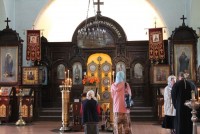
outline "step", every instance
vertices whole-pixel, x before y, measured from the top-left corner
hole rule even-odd
[[[154,113],[153,108],[151,107],[147,107],[135,106],[131,109],[130,114],[131,120],[138,121],[154,121],[156,119]]]
[[[58,121],[62,119],[62,109],[60,108],[42,108],[40,112],[39,113],[39,119],[37,120],[51,121],[51,120],[56,121]]]
[[[152,121],[156,119],[154,115],[154,112],[152,107],[147,107],[135,106],[131,109],[130,114],[131,120],[140,121]],[[42,108],[40,112],[39,113],[39,119],[37,120],[43,120],[48,121],[52,120],[54,121],[58,121],[62,119],[62,108],[60,107],[56,108]]]

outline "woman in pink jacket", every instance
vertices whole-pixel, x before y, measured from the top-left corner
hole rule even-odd
[[[131,126],[130,113],[130,109],[127,109],[125,106],[125,93],[128,93],[131,97],[131,91],[130,87],[128,83],[127,84],[126,88],[125,89],[125,84],[124,79],[125,81],[125,75],[123,71],[118,71],[116,75],[116,79],[114,83],[112,84],[111,89],[111,94],[113,101],[113,113],[114,127],[114,131],[113,129],[114,134],[122,134],[124,130],[125,134],[132,134]]]

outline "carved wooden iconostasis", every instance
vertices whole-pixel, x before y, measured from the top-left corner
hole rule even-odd
[[[18,117],[18,107],[16,93],[17,90],[21,84],[21,76],[22,56],[22,44],[23,40],[20,38],[18,33],[10,28],[9,29],[9,24],[10,20],[8,18],[5,21],[7,24],[6,28],[1,31],[0,32],[0,62],[1,60],[0,69],[1,73],[0,74],[0,103],[0,120],[8,122],[9,121],[16,121]]]
[[[47,42],[49,41],[42,36],[42,59],[40,62],[46,69],[47,67],[48,84],[42,86],[42,98],[41,105],[44,107],[61,107],[61,94],[59,89],[59,85],[61,84],[64,79],[64,72],[68,70],[70,71],[70,76],[73,82],[70,99],[72,103],[75,99],[80,99],[84,87],[82,83],[82,79],[84,78],[84,72],[87,72],[88,68],[87,61],[90,56],[97,53],[107,54],[111,59],[112,63],[111,70],[116,72],[121,68],[125,72],[127,81],[130,85],[135,99],[140,101],[139,106],[150,106],[154,105],[153,101],[152,90],[150,87],[150,78],[149,73],[150,63],[148,57],[148,41],[126,41],[126,35],[121,26],[117,22],[107,17],[101,16],[97,19],[103,23],[98,24],[102,28],[106,29],[111,44],[100,46],[97,44],[91,47],[78,45],[77,37],[78,35],[78,30],[85,26],[85,20],[76,29],[72,38],[72,42]],[[88,18],[88,23],[93,24],[95,17]],[[165,52],[167,55],[167,41],[164,41],[165,48]],[[76,77],[76,67],[80,68],[78,72],[79,76],[80,77]],[[166,58],[162,64],[166,64],[168,59]],[[61,74],[59,74],[59,69],[63,70]],[[102,91],[104,91],[104,86]],[[91,27],[92,30],[92,24]],[[107,69],[107,67],[104,68]]]
[[[181,72],[188,73],[189,75],[188,79],[194,82],[194,83],[198,88],[197,72],[198,68],[197,67],[197,42],[198,37],[195,30],[194,30],[190,27],[186,26],[184,21],[185,21],[186,17],[185,19],[184,16],[181,18],[183,21],[182,25],[175,29],[172,33],[170,38],[169,39],[169,58],[170,74],[175,75],[178,79],[178,74]],[[163,110],[164,99],[163,101],[163,91],[164,85],[163,87],[159,86],[157,90],[158,90],[157,94],[158,114],[158,118],[161,122],[164,117]],[[199,98],[199,90],[198,93],[196,97]]]
[[[99,16],[99,20],[101,21],[100,27],[106,29],[107,33],[107,42],[104,42],[103,46],[96,45],[91,47],[78,45],[77,39],[78,29],[84,27],[84,21],[77,27],[72,38],[72,42],[49,42],[45,37],[41,36],[41,48],[42,54],[41,61],[34,63],[38,68],[43,75],[37,77],[43,82],[33,85],[32,85],[28,79],[22,82],[22,78],[24,74],[24,71],[22,71],[22,44],[19,45],[18,66],[19,66],[18,73],[17,83],[14,83],[13,86],[18,85],[24,88],[30,88],[34,89],[34,105],[41,107],[61,107],[61,94],[59,86],[65,78],[66,76],[65,72],[69,71],[69,75],[73,81],[73,85],[70,94],[70,102],[74,102],[75,98],[81,100],[81,95],[85,86],[81,83],[84,77],[84,72],[87,72],[88,75],[98,75],[101,79],[99,87],[100,102],[104,111],[110,107],[112,110],[110,103],[110,88],[109,86],[114,79],[116,72],[120,70],[124,71],[126,75],[126,81],[129,83],[137,106],[137,101],[139,101],[138,106],[154,106],[154,95],[151,95],[154,93],[150,85],[149,80],[150,82],[149,69],[150,63],[148,59],[148,41],[127,41],[125,33],[122,28],[118,23],[111,19],[103,16]],[[97,72],[93,72],[87,67],[94,62],[100,70],[96,70]],[[34,108],[33,114],[38,115],[39,111]],[[92,17],[88,20],[92,22],[95,20],[95,17]],[[12,83],[3,83],[4,86],[10,85]],[[165,47],[166,49],[167,41],[164,41]],[[102,59],[99,63],[98,56]],[[164,59],[164,63],[166,63],[168,59]],[[89,56],[95,55],[94,59]],[[5,49],[5,45],[3,42],[2,45]],[[32,99],[32,96],[29,97]],[[99,64],[101,64],[100,68]]]
[[[197,50],[198,50],[197,47],[198,38],[199,38],[195,30],[192,30],[194,29],[190,27],[185,25],[185,20],[188,19],[184,17],[184,14],[182,18],[181,18],[183,21],[182,25],[175,29],[172,34],[169,40],[170,40],[170,47],[171,45],[170,52],[172,55],[171,54],[170,60],[172,73],[176,75],[176,76],[181,72],[188,73],[188,79],[194,82],[194,83],[197,87],[197,93],[196,98],[200,103],[200,86],[198,74],[197,57],[198,59]],[[197,113],[198,119],[200,116],[200,108],[198,110],[197,108]]]
[[[176,76],[181,72],[188,73],[189,75],[188,79],[189,79],[195,82],[196,84],[197,80],[197,69],[198,71],[197,62],[197,42],[198,37],[195,30],[194,30],[190,27],[186,26],[184,20],[185,19],[183,15],[183,21],[182,25],[175,29],[169,39],[170,43],[170,53],[171,53],[170,57],[170,61],[171,69],[172,73]]]
[[[156,107],[156,98],[154,85],[152,86],[150,82],[151,77],[150,72],[150,68],[151,64],[148,58],[148,41],[127,41],[125,32],[119,24],[113,20],[107,17],[103,16],[99,16],[98,20],[100,21],[99,27],[105,29],[107,33],[107,42],[100,42],[101,46],[97,42],[91,45],[91,42],[86,42],[87,45],[84,46],[82,40],[79,40],[78,31],[86,25],[84,20],[75,30],[74,34],[72,38],[72,42],[50,42],[44,37],[41,38],[42,44],[42,60],[40,61],[40,65],[47,69],[47,85],[42,85],[41,94],[41,107],[61,107],[61,94],[59,86],[65,78],[65,74],[69,69],[69,74],[73,81],[73,83],[70,94],[70,103],[81,99],[81,94],[83,93],[84,87],[82,83],[85,73],[90,76],[92,75],[97,76],[101,79],[100,85],[98,85],[98,92],[100,96],[100,102],[102,107],[105,111],[109,106],[112,110],[110,103],[110,88],[108,83],[113,81],[115,78],[116,72],[120,70],[124,71],[126,76],[126,80],[130,85],[135,102],[135,106],[144,107],[150,106],[154,108]],[[87,20],[91,27],[92,30],[94,23],[95,17],[92,17]],[[165,40],[164,43],[166,58],[168,55],[168,41]],[[162,64],[168,64],[168,58],[164,59]],[[98,57],[99,56],[101,60],[99,64]],[[159,88],[160,86],[159,84],[155,85]]]
[[[8,122],[9,121],[16,121],[19,117],[19,100],[20,100],[18,95],[21,89],[24,95],[22,98],[22,108],[21,106],[22,112],[22,118],[26,121],[31,122],[33,118],[33,117],[37,117],[38,112],[39,96],[39,81],[41,78],[39,75],[39,67],[34,67],[34,71],[30,70],[29,68],[33,69],[33,67],[26,68],[28,70],[23,70],[26,69],[22,66],[23,46],[23,40],[20,38],[18,33],[10,28],[9,27],[8,23],[11,21],[7,18],[6,22],[7,24],[6,28],[1,31],[0,32],[0,62],[1,60],[0,69],[1,70],[0,77],[0,98],[1,102],[0,107],[0,120]],[[30,80],[27,74],[31,72],[33,73],[34,77],[30,77]],[[38,70],[37,72],[35,71]]]

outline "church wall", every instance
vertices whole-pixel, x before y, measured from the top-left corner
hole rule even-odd
[[[176,1],[172,0],[166,0],[168,1],[163,0],[157,1],[159,0],[151,0],[152,6],[153,4],[156,9],[157,9],[160,14],[160,15],[164,20],[166,24],[167,30],[168,28],[169,36],[173,30],[178,26],[180,25],[181,21],[179,18],[181,18],[181,16],[185,13],[184,10],[184,1],[186,0],[180,0]]]
[[[185,8],[185,2],[184,0],[174,1],[175,0],[162,1],[152,0],[151,2],[160,13],[162,17],[165,21],[169,29],[169,32],[173,30],[176,26],[180,24],[178,20],[180,17],[182,15],[186,13],[186,17],[188,17],[188,22],[189,20],[193,18],[189,18],[190,17],[193,12],[193,6],[198,5],[199,5],[199,1],[197,0],[193,0],[192,3],[190,5],[191,0],[186,2],[187,6]],[[27,25],[30,27],[32,26],[39,12],[48,2],[48,0],[37,1],[33,0],[28,0],[30,1],[24,0],[19,0],[16,2],[12,2],[17,4],[16,5],[14,9],[9,3],[13,3],[10,1],[15,1],[13,0],[5,0],[6,6],[8,6],[7,9],[6,14],[9,14],[9,12],[15,12],[16,19],[16,30],[19,24],[20,25]],[[10,15],[7,17],[11,17],[12,20],[14,20],[14,16]],[[22,21],[26,21],[26,23],[21,23]],[[11,11],[14,10],[15,8],[15,11]],[[174,19],[178,18],[177,19],[177,20]],[[190,8],[191,6],[191,10]]]
[[[1,10],[5,9],[5,11],[1,12],[1,18],[0,27],[5,27],[5,23],[3,22],[8,16],[11,21],[10,26],[11,27],[17,31],[24,41],[25,43],[26,41],[26,37],[24,33],[25,29],[31,29],[40,11],[47,5],[49,1],[47,0],[38,1],[32,0],[26,1],[28,0],[17,0],[19,1],[11,0],[0,0],[1,4],[0,5],[4,8],[1,8]],[[153,0],[149,3],[152,3],[158,11],[165,22],[166,23],[169,35],[171,34],[174,29],[180,25],[181,21],[179,18],[184,14],[185,14],[188,19],[186,20],[186,24],[192,27],[195,29],[198,27],[200,19],[199,18],[198,10],[198,6],[200,2],[199,0],[185,0],[173,1],[175,0],[161,1]],[[23,65],[27,65],[27,63],[25,59],[25,55],[23,55]],[[23,51],[27,50],[24,47]],[[198,58],[199,60],[200,58],[200,57],[198,54]],[[200,52],[199,47],[198,47],[198,52],[199,50]],[[199,42],[198,46],[200,46]],[[198,64],[200,61],[198,60]]]
[[[200,21],[199,23],[200,19],[200,14],[197,12],[199,12],[199,8],[200,2],[199,0],[193,0],[191,6],[192,11],[191,12],[191,25],[192,25],[194,30],[196,30],[197,34],[199,34],[200,37],[200,29],[197,29],[198,27],[200,28]],[[198,59],[197,64],[199,67],[200,63],[200,53],[199,55],[200,51],[200,39],[198,39],[197,50],[197,59]]]
[[[9,26],[13,28],[15,28],[15,0],[1,0],[3,1],[2,5],[5,10],[4,14],[5,12],[4,16],[6,17],[2,18],[2,22],[4,22],[5,19],[6,21],[7,16],[10,20],[12,17],[13,22],[12,23],[11,22]]]
[[[5,10],[5,8],[3,0],[0,0],[0,21],[1,19],[0,25],[0,29],[4,29],[6,27],[6,23],[2,23],[4,22],[2,21],[6,19]]]

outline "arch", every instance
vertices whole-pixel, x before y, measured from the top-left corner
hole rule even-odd
[[[127,39],[126,35],[123,29],[117,22],[112,19],[108,17],[102,16],[97,16],[97,18],[99,22],[99,27],[101,27],[105,29],[107,33],[108,32],[110,34],[112,39],[113,39],[114,43],[115,44],[120,41],[121,41],[125,42]],[[72,38],[72,42],[76,43],[77,42],[77,38],[78,30],[84,27],[85,26],[85,22],[87,20],[83,20],[76,29],[74,33]],[[93,24],[96,18],[96,16],[89,18],[87,21],[88,24],[92,24],[92,26],[88,28],[93,28],[95,24]]]

